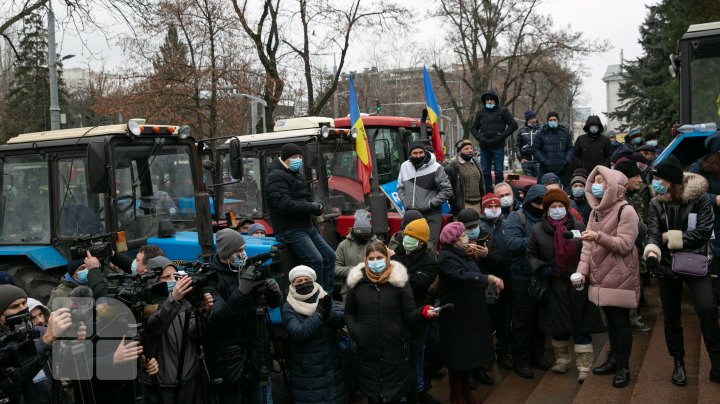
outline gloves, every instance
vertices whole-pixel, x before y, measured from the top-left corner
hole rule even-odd
[[[241,294],[245,295],[249,295],[263,282],[258,280],[254,280],[254,272],[249,271],[245,271],[240,273],[238,280],[238,290]]]
[[[316,216],[321,216],[324,210],[324,207],[322,203],[315,201],[316,202],[311,202],[311,213],[315,215]]]
[[[279,284],[274,280],[276,279],[266,279],[266,284],[268,291],[274,294],[282,294]]]
[[[332,307],[332,298],[330,295],[326,295],[318,300],[317,308],[317,312],[321,320],[325,321],[329,319]]]
[[[545,280],[548,280],[556,276],[556,273],[553,267],[549,266],[545,266],[540,269],[540,277]]]
[[[648,270],[650,274],[652,274],[656,273],[659,268],[659,262],[657,258],[658,257],[652,257],[648,256],[645,260],[646,269]]]

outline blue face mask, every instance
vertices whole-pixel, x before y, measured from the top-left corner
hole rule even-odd
[[[137,261],[136,259],[132,261],[131,268],[131,272],[133,275],[137,274]]]
[[[634,140],[636,144],[641,144],[643,141],[644,140],[640,137],[636,138]]]
[[[77,276],[77,280],[79,283],[86,284],[88,280],[88,275],[89,271],[88,269],[84,269],[76,272]]]
[[[294,158],[296,159],[291,159],[289,165],[289,169],[294,172],[299,172],[301,169],[303,165],[303,161],[299,158]]]
[[[166,281],[168,293],[172,293],[172,291],[176,283],[176,281],[174,280],[170,281]]]
[[[590,126],[589,128],[589,132],[593,134],[597,134],[599,131],[599,127],[597,126]]]
[[[580,198],[584,196],[584,188],[573,188],[572,191],[573,197],[578,198]]]
[[[374,274],[378,275],[383,273],[386,269],[387,264],[385,260],[381,260],[376,260],[368,261],[368,267]]]
[[[246,252],[243,251],[242,253],[236,254],[233,263],[234,267],[235,265],[238,269],[242,269],[245,265],[246,259],[247,261],[247,256]]]
[[[611,145],[617,145],[617,141],[615,140],[610,140]]]
[[[661,180],[653,180],[652,183],[652,187],[656,194],[661,195],[663,195],[667,193],[667,189],[663,184]]]
[[[487,103],[485,104],[485,108],[490,110],[495,108],[495,104],[491,104]]]
[[[477,240],[480,234],[480,230],[478,226],[477,228],[472,229],[465,232],[469,239],[472,240]]]
[[[604,192],[605,192],[602,184],[593,183],[591,187],[591,191],[594,196],[598,198],[602,199]]]
[[[548,122],[547,125],[552,129],[554,129],[558,127],[558,122],[552,121],[550,122]]]

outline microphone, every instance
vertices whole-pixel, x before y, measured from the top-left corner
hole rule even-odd
[[[432,310],[436,312],[440,312],[444,309],[452,309],[454,308],[454,304],[452,303],[447,303],[447,304],[437,307],[436,307]]]
[[[578,230],[573,230],[569,231],[564,231],[562,234],[563,238],[571,240],[574,239],[579,239],[581,236],[581,232]]]

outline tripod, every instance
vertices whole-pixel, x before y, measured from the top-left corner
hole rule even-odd
[[[207,365],[204,346],[205,340],[205,333],[207,329],[207,315],[205,310],[201,307],[194,305],[188,305],[185,311],[185,317],[183,323],[183,335],[181,343],[176,382],[173,400],[173,404],[178,404],[180,399],[182,389],[185,384],[183,375],[184,371],[184,363],[185,357],[184,353],[187,347],[190,330],[190,324],[191,316],[194,316],[195,321],[196,347],[198,353],[197,358],[201,368],[201,382],[199,388],[200,397],[203,397],[208,403],[212,404],[218,402],[217,392],[215,388],[216,380],[212,379]]]

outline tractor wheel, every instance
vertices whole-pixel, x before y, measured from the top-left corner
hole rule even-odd
[[[29,296],[38,300],[45,304],[47,303],[51,292],[61,281],[61,274],[48,271],[43,271],[31,262],[24,259],[16,259],[0,265],[0,271],[4,271],[11,275],[16,285],[24,290]]]

